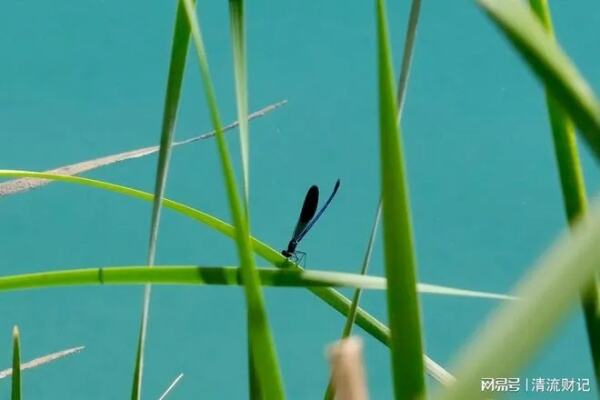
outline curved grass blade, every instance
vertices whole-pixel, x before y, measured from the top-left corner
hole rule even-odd
[[[48,173],[66,175],[76,175],[110,165],[125,161],[144,157],[155,153],[159,151],[160,146],[150,146],[142,148],[85,161],[56,168],[44,172]],[[51,180],[27,178],[23,178],[0,183],[0,197],[19,193],[37,188],[48,184],[52,182]],[[287,100],[283,100],[276,103],[271,104],[248,115],[247,120],[250,121],[263,116],[287,103]],[[211,138],[215,136],[215,130],[207,133],[180,141],[173,141],[172,148]],[[239,121],[235,121],[223,127],[224,132],[234,129],[239,125]]]
[[[597,158],[600,158],[600,104],[597,98],[587,83],[582,77],[574,65],[558,45],[553,37],[546,32],[542,24],[526,5],[518,0],[478,0],[479,4],[486,12],[512,43],[545,86],[548,91],[561,105],[569,114]]]
[[[84,349],[84,345],[76,347],[53,353],[49,354],[21,364],[20,370],[22,371],[40,366],[62,358],[70,355],[78,353]],[[4,370],[0,371],[0,380],[12,375],[13,368],[9,368]]]
[[[19,330],[17,326],[14,326],[13,331],[13,347],[12,370],[15,372],[12,374],[11,385],[11,400],[21,400],[21,378],[20,347]]]
[[[489,393],[480,390],[481,377],[502,377],[511,376],[530,359],[575,303],[579,293],[600,267],[600,203],[596,203],[577,225],[563,235],[556,245],[549,250],[542,259],[519,283],[515,291],[519,301],[506,303],[499,307],[474,339],[468,344],[456,362],[457,381],[433,398],[446,400],[453,399],[480,399],[488,397]]]
[[[181,91],[189,42],[190,32],[182,5],[178,2],[171,53],[163,116],[159,153],[157,168],[149,238],[147,260],[150,267],[154,264],[159,226],[161,207],[165,190],[172,144],[174,135],[174,130]],[[151,294],[151,286],[147,285],[144,290],[142,313],[131,395],[132,400],[140,400],[143,374],[145,341],[147,329]]]
[[[587,200],[583,174],[578,153],[574,127],[573,123],[558,101],[546,90],[546,101],[552,130],[554,146],[566,214],[570,225],[574,225],[580,216],[586,212],[587,206]],[[596,313],[600,306],[598,278],[596,274],[580,295],[593,362],[596,382],[600,383],[600,316]],[[530,6],[544,26],[549,35],[554,36],[550,11],[547,0],[529,0]]]
[[[164,400],[168,395],[175,387],[182,378],[183,378],[184,374],[182,373],[180,373],[160,397],[158,400]]]
[[[383,229],[385,268],[388,285],[387,293],[388,316],[392,338],[390,344],[395,399],[416,399],[425,398],[425,388],[423,358],[423,350],[420,323],[420,313],[416,289],[416,260],[414,255],[410,209],[399,130],[396,121],[397,106],[395,101],[391,56],[384,0],[377,0],[377,15],[379,82],[380,144]]]
[[[227,146],[223,136],[219,114],[206,54],[198,20],[191,0],[183,0],[198,60],[211,120],[216,133],[216,138],[231,212],[236,230],[236,240],[242,273],[244,277],[244,288],[250,324],[250,339],[252,343],[252,359],[256,368],[260,386],[266,398],[273,399],[281,399],[285,397],[281,374],[266,312],[259,277],[254,264],[247,215],[242,207],[236,185],[235,175]]]
[[[181,265],[165,265],[150,269],[145,266],[123,266],[51,271],[5,276],[0,276],[0,291],[6,291],[64,286],[97,285],[140,285],[146,283],[168,285],[215,285],[238,286],[244,284],[244,279],[238,267],[212,267]],[[386,290],[386,278],[328,271],[292,269],[261,268],[257,270],[263,286],[284,287],[346,287],[376,290]],[[417,284],[417,291],[426,294],[509,300],[515,300],[512,297],[493,293],[477,292],[427,284]],[[82,347],[48,355],[42,358],[47,362],[74,352],[79,351]]]
[[[90,187],[109,191],[147,201],[153,201],[153,195],[143,191],[103,181],[75,176],[69,176],[50,174],[30,171],[0,170],[0,176],[42,178],[83,185]],[[233,226],[207,214],[181,203],[163,198],[162,202],[165,207],[206,225],[220,233],[232,238],[236,235]],[[375,318],[359,306],[356,317],[356,323],[369,334],[383,344],[389,346],[390,333],[388,327]],[[307,288],[310,291],[338,312],[346,316],[350,312],[351,301],[339,292],[331,288],[314,288]],[[251,237],[251,242],[254,252],[276,267],[290,266],[289,262],[276,250],[255,238]],[[452,375],[424,354],[427,371],[433,378],[443,384],[450,382],[454,379]],[[295,269],[301,269],[296,265],[291,266]]]

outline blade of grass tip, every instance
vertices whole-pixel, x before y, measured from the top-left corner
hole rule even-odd
[[[420,13],[421,0],[412,0],[407,28],[405,36],[405,41],[402,62],[398,87],[397,92],[397,121],[399,125],[403,112],[403,108],[405,100],[406,92],[414,50],[414,45]]]
[[[83,346],[76,347],[49,354],[21,364],[21,371],[34,368],[51,362],[73,354],[79,353],[81,351],[86,347]],[[12,367],[4,370],[0,371],[0,379],[3,379],[7,377],[12,375]]]
[[[399,81],[397,91],[397,123],[399,126],[403,112],[411,66],[414,52],[414,46],[420,13],[421,0],[412,0],[411,5],[405,38],[404,48]],[[366,274],[371,255],[377,228],[380,218],[382,206],[382,200],[380,195],[378,206],[362,268],[363,274]],[[354,294],[343,332],[342,337],[346,337],[350,335],[356,316],[361,290],[357,289]],[[432,365],[431,371],[442,371],[446,374],[440,373],[436,374],[444,377],[437,379],[442,383],[451,380],[452,376],[446,372],[443,368],[425,356],[428,367]],[[327,400],[332,400],[334,395],[333,388],[330,379],[324,398]]]
[[[217,144],[223,170],[225,183],[236,233],[236,240],[241,267],[241,271],[244,278],[244,290],[251,323],[251,335],[253,357],[261,389],[264,393],[265,397],[271,399],[280,399],[285,398],[281,374],[265,308],[263,295],[258,274],[255,267],[248,222],[240,201],[236,185],[235,175],[227,146],[223,136],[216,99],[199,24],[192,0],[183,0],[198,58],[205,93],[209,107],[211,121],[216,132]]]
[[[411,5],[405,39],[400,76],[397,91],[397,123],[399,126],[402,116],[410,72],[414,51],[414,46],[420,13],[421,0],[412,0]],[[367,251],[364,258],[361,274],[366,274],[370,260],[382,209],[382,200],[380,195],[376,214],[367,246]],[[357,289],[354,293],[350,308],[343,331],[342,337],[348,337],[351,333],[360,299],[361,290]],[[325,395],[325,399],[333,399],[333,394],[332,387],[330,382]]]
[[[243,180],[244,202],[244,207],[249,226],[249,132],[248,124],[244,122],[247,113],[248,107],[246,55],[246,47],[244,19],[244,4],[243,0],[229,0],[230,29],[232,42],[234,73],[238,118],[241,122],[239,128],[241,160]],[[258,399],[262,398],[260,387],[254,364],[254,359],[251,353],[251,329],[252,323],[249,318],[251,317],[247,309],[247,339],[249,391],[251,399]]]
[[[412,0],[405,38],[404,50],[397,93],[397,124],[399,127],[402,118],[408,82],[414,51],[414,44],[419,20],[421,0]],[[451,374],[440,365],[425,354],[423,356],[427,373],[437,381],[443,385],[449,385],[456,380]],[[389,347],[389,330],[386,330],[386,340],[385,344]],[[380,213],[382,208],[382,199],[380,196],[379,203],[379,209],[378,213]],[[364,311],[358,307],[358,316],[362,317]],[[369,321],[363,321],[361,317],[358,321],[359,326]]]
[[[183,377],[185,375],[182,373],[180,373],[174,380],[160,397],[158,400],[164,400],[168,395],[175,387],[178,383]]]
[[[585,214],[587,207],[587,202],[585,184],[577,148],[574,125],[559,103],[546,88],[546,100],[552,131],[555,152],[566,214],[570,225],[574,225],[581,215]],[[589,284],[581,294],[581,303],[586,324],[587,333],[593,361],[596,382],[600,383],[600,316],[596,313],[600,306],[600,300],[598,296],[600,288],[596,274]],[[550,10],[547,0],[529,0],[530,6],[544,26],[549,35],[554,36]]]
[[[432,294],[462,297],[470,297],[484,299],[509,300],[518,300],[518,298],[510,295],[486,292],[469,290],[462,289],[422,283],[417,283],[417,292],[424,294]]]
[[[30,177],[56,180],[68,183],[73,183],[110,191],[146,201],[153,201],[153,194],[112,183],[82,177],[46,174],[32,171],[0,170],[0,176],[21,177]],[[231,238],[235,238],[235,230],[232,225],[226,223],[212,216],[181,203],[168,199],[163,199],[164,206],[198,222],[206,225]],[[365,330],[371,336],[388,347],[390,336],[388,327],[359,306],[356,317],[356,324]],[[314,287],[308,287],[308,290],[345,317],[350,309],[351,301],[338,291],[332,288]],[[283,256],[276,250],[255,238],[251,237],[253,251],[273,265],[280,268],[284,265],[290,265]],[[433,378],[443,384],[451,381],[452,375],[424,354],[427,371]],[[297,266],[293,267],[301,269]]]
[[[366,251],[363,260],[360,272],[361,275],[366,275],[370,262],[374,245],[381,214],[381,200],[378,205],[375,217],[370,234]],[[356,289],[353,294],[351,306],[342,332],[341,339],[349,337],[355,322],[356,314],[362,291],[361,289]],[[324,397],[325,400],[333,400],[335,393],[332,380],[330,377]]]
[[[425,388],[423,358],[423,350],[420,323],[420,313],[416,289],[416,263],[413,246],[410,208],[399,129],[396,123],[396,100],[394,96],[394,88],[385,5],[383,0],[377,0],[377,17],[379,80],[380,142],[383,229],[385,268],[388,285],[387,292],[388,314],[391,336],[390,345],[395,399],[420,399],[425,397]]]
[[[21,376],[20,369],[21,371],[20,358],[20,347],[19,330],[16,325],[13,329],[13,351],[12,368],[13,372],[12,376],[11,393],[11,400],[21,400]]]
[[[600,203],[595,202],[588,212],[570,232],[564,232],[560,239],[528,273],[518,284],[514,292],[520,301],[503,303],[493,314],[472,340],[468,343],[455,362],[457,381],[433,398],[448,400],[479,399],[488,397],[489,393],[481,390],[481,377],[492,377],[513,376],[535,353],[575,304],[579,293],[600,266]]]
[[[150,146],[106,156],[73,164],[63,166],[50,170],[44,172],[49,173],[67,175],[76,175],[110,165],[125,161],[144,157],[155,153],[159,151],[160,146]],[[22,178],[0,183],[0,197],[11,195],[38,188],[54,181],[44,179]],[[263,116],[287,103],[286,99],[267,106],[254,112],[246,118],[250,121]],[[174,141],[171,147],[173,148],[214,137],[215,133],[213,129],[213,131],[206,133],[180,141]],[[239,121],[235,121],[223,127],[223,131],[229,131],[235,128],[239,125]]]
[[[162,201],[165,189],[174,130],[181,91],[189,42],[190,31],[184,9],[178,1],[168,76],[162,123],[160,145],[155,184],[155,194],[153,202],[148,249],[148,263],[150,267],[154,264]],[[133,380],[131,399],[136,400],[141,399],[141,391],[143,374],[145,341],[147,329],[151,292],[151,285],[146,285],[144,291],[142,313]]]
[[[588,84],[582,77],[574,65],[558,45],[555,39],[547,33],[542,24],[527,6],[518,0],[478,0],[478,4],[486,11],[488,15],[507,37],[543,83],[548,91],[562,106],[568,112],[596,157],[600,159],[600,103]]]

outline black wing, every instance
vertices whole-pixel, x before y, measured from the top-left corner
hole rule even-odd
[[[330,196],[316,215],[309,223],[305,224],[304,228],[296,235],[295,234],[292,240],[297,245],[320,217],[331,202],[338,190],[340,185],[340,180],[338,179],[335,184],[334,188]],[[308,199],[308,193],[307,196]]]
[[[313,185],[309,189],[306,194],[299,218],[293,233],[292,240],[298,236],[305,228],[311,220],[315,214],[317,208],[319,195],[319,190],[317,186]]]

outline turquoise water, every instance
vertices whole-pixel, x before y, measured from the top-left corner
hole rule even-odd
[[[403,123],[421,282],[506,293],[566,225],[541,87],[487,19],[470,1],[424,3]],[[309,267],[357,272],[377,203],[378,181],[374,13],[373,2],[354,2],[344,7],[332,2],[257,2],[247,5],[250,99],[251,110],[287,98],[288,105],[251,124],[251,205],[253,234],[278,249],[286,245],[306,189],[315,182],[328,192],[338,176],[343,184],[330,209],[300,247],[309,253]],[[8,2],[1,7],[0,119],[2,123],[1,168],[41,170],[158,143],[175,2],[58,1],[49,3]],[[0,369],[10,365],[10,331],[15,323],[21,328],[24,360],[76,345],[86,345],[83,353],[23,374],[26,399],[119,399],[128,397],[142,298],[142,287],[91,287],[4,293],[0,305]],[[1,200],[2,275],[56,269],[145,263],[150,204],[82,187],[58,184]],[[143,396],[155,400],[181,371],[186,375],[169,399],[246,397],[247,388],[243,296],[238,288],[156,287],[153,292]],[[320,398],[328,379],[324,348],[339,336],[344,319],[303,289],[267,289],[268,308],[289,399]],[[446,367],[498,303],[494,301],[427,296],[421,296],[427,354]],[[209,140],[175,150],[166,194],[229,221],[215,144]],[[231,241],[171,211],[162,213],[157,263],[216,265],[235,265],[237,257]],[[599,43],[600,4],[589,0],[572,7],[567,3],[553,3],[557,35],[593,87],[600,88]],[[592,371],[581,314],[576,309],[520,377],[592,378]],[[224,121],[233,121],[235,114],[226,2],[200,4],[200,15]],[[211,130],[194,56],[189,62],[176,136],[180,139]],[[148,157],[89,173],[93,177],[152,191],[156,157]],[[386,348],[357,330],[365,339],[369,386],[373,399],[392,397]],[[395,3],[389,7],[396,66],[399,62],[409,2]],[[385,300],[381,292],[365,294],[363,306],[385,321]],[[598,190],[596,166],[584,149],[583,153],[589,193]],[[595,392],[568,397],[521,393],[517,398],[595,398]],[[373,258],[372,274],[383,275],[380,247]],[[0,382],[3,399],[8,395],[9,381]],[[230,146],[237,156],[237,137],[230,135]]]

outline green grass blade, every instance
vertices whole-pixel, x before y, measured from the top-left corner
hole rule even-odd
[[[397,124],[399,125],[403,114],[403,110],[412,60],[414,52],[414,45],[420,12],[421,0],[413,0],[411,6],[405,39],[402,63],[397,93]],[[445,384],[452,382],[453,377],[439,365],[425,355],[424,358],[427,370],[430,375],[440,383]],[[362,311],[358,307],[358,302],[360,297],[358,289],[353,299],[347,319],[347,323],[351,320],[356,320],[356,311]],[[378,210],[376,214],[376,220],[374,223],[374,230],[378,223],[382,208],[382,200],[381,195],[378,204]],[[325,397],[326,399],[331,398],[333,394],[331,385],[328,385]],[[371,249],[372,242],[367,246]],[[346,324],[345,331],[348,325]]]
[[[359,307],[356,316],[356,324],[362,328],[366,332],[386,346],[390,347],[390,331],[387,326],[364,310]],[[351,305],[351,301],[339,292],[331,288],[323,288],[313,287],[308,289],[323,301],[341,314],[347,316],[350,310]],[[433,360],[426,355],[423,355],[427,372],[430,376],[443,385],[451,384],[455,380],[454,376]]]
[[[197,54],[211,120],[214,128],[217,133],[216,138],[231,212],[236,230],[236,240],[242,273],[244,277],[244,289],[248,311],[251,332],[249,336],[252,342],[253,360],[256,368],[261,390],[263,390],[266,398],[273,399],[281,399],[285,397],[280,369],[265,308],[263,296],[258,274],[255,267],[250,238],[247,216],[242,206],[236,185],[234,172],[227,145],[223,136],[219,114],[206,54],[198,20],[191,0],[183,0]]]
[[[19,328],[16,325],[13,329],[13,347],[12,370],[13,372],[11,382],[11,400],[21,400],[21,373],[20,350]]]
[[[377,7],[380,127],[380,143],[383,229],[385,268],[388,285],[387,293],[388,315],[392,339],[390,345],[395,399],[419,399],[425,397],[423,350],[420,325],[420,314],[416,289],[416,263],[413,246],[409,199],[404,168],[404,163],[399,135],[399,130],[396,124],[396,106],[385,6],[383,0],[377,0]]]
[[[412,0],[405,38],[404,50],[397,93],[397,123],[400,124],[401,119],[403,112],[403,106],[405,101],[408,81],[414,50],[414,45],[419,18],[421,1],[419,0]],[[350,306],[350,310],[343,330],[342,337],[346,337],[350,334],[355,321],[360,297],[361,289],[356,289]],[[380,197],[376,214],[361,272],[366,274],[370,257],[374,243],[374,239],[381,213],[382,207],[382,201]],[[449,374],[443,375],[446,371],[430,360],[425,356],[428,366],[432,366],[431,370],[437,369],[443,371],[440,375],[444,378],[436,377],[440,382],[450,381]],[[331,400],[334,396],[334,389],[330,378],[324,397],[325,400]]]
[[[103,167],[129,160],[141,158],[155,153],[159,151],[160,146],[151,146],[119,153],[80,162],[59,167],[45,172],[50,173],[66,175],[76,175]],[[0,197],[11,195],[34,189],[51,183],[53,181],[41,179],[23,178],[0,183]],[[248,121],[262,117],[287,103],[287,99],[271,104],[248,115]],[[180,141],[173,141],[172,148],[211,138],[215,136],[215,130]],[[240,124],[237,120],[223,127],[224,132],[234,129]]]
[[[414,52],[414,45],[419,18],[421,1],[419,0],[412,0],[411,5],[405,38],[404,50],[397,93],[397,122],[399,126],[403,114],[403,110],[412,60]],[[342,337],[346,337],[350,334],[356,319],[361,290],[356,288],[343,331]],[[380,196],[375,219],[367,248],[367,253],[363,262],[362,273],[366,274],[370,257],[374,243],[374,237],[378,226],[382,208],[382,200]],[[452,376],[426,356],[424,356],[429,371],[435,379],[442,383],[446,383],[452,380]],[[331,400],[334,396],[334,392],[332,384],[330,379],[324,397],[325,400]]]
[[[150,267],[154,264],[161,211],[161,200],[164,195],[176,119],[185,67],[190,35],[183,7],[178,3],[171,53],[161,132],[160,144],[155,185],[155,196],[153,202],[147,258]],[[151,293],[151,286],[147,285],[144,291],[142,314],[140,325],[140,330],[137,348],[131,396],[132,400],[140,400],[143,374],[145,342],[148,322]]]
[[[600,204],[596,203],[570,233],[566,232],[561,239],[526,276],[518,285],[515,292],[520,301],[505,303],[495,312],[479,333],[466,347],[456,363],[457,379],[455,384],[451,386],[434,398],[447,400],[479,399],[487,398],[489,394],[480,390],[480,377],[500,377],[513,376],[534,354],[575,303],[579,292],[596,272],[600,266]]]
[[[190,30],[182,3],[178,3],[171,53],[162,123],[160,145],[155,184],[155,196],[153,202],[150,238],[149,242],[148,261],[149,266],[154,263],[156,243],[159,225],[161,208],[161,200],[164,195],[176,120],[184,74],[189,42]]]
[[[371,259],[377,231],[379,224],[381,213],[381,208],[378,206],[374,222],[370,234],[367,247],[361,268],[360,275],[364,275],[366,276]],[[341,335],[342,339],[349,337],[352,332],[352,328],[356,317],[356,310],[360,301],[361,291],[360,289],[356,289],[353,295],[351,310],[348,316]]]
[[[52,362],[70,355],[78,353],[84,349],[84,345],[76,347],[49,354],[37,358],[27,362],[21,364],[21,371],[34,368]],[[12,367],[4,370],[0,371],[0,380],[8,377],[12,375]]]
[[[574,125],[567,114],[562,108],[559,102],[546,90],[546,101],[552,130],[555,153],[560,179],[566,215],[570,224],[574,225],[580,216],[586,212],[587,206],[587,200],[583,174],[578,153]],[[599,292],[600,286],[596,275],[580,295],[595,373],[596,383],[600,382],[600,316],[596,313],[600,306]],[[549,34],[554,36],[550,10],[547,0],[529,0],[531,7]]]
[[[359,275],[366,276],[370,262],[375,241],[376,234],[379,224],[381,213],[381,202],[377,208],[376,214],[368,241],[367,247]],[[342,339],[349,337],[355,322],[356,314],[362,291],[361,289],[357,288],[353,294],[352,301],[341,336]],[[335,394],[331,378],[330,377],[324,397],[325,400],[333,400]]]
[[[125,266],[62,270],[31,273],[0,277],[0,292],[30,289],[88,285],[141,285],[148,283],[163,285],[212,285],[239,286],[244,284],[244,278],[239,268],[234,266],[224,267],[203,267],[184,265],[166,265],[149,268],[142,266]],[[263,268],[258,270],[262,285],[277,287],[347,287],[377,290],[384,290],[386,286],[385,278],[337,272],[286,270],[271,268]]]
[[[84,185],[90,187],[109,191],[146,201],[153,201],[153,195],[143,191],[107,182],[75,176],[68,176],[29,171],[7,170],[0,170],[0,177],[26,177],[57,180],[63,182]],[[214,217],[181,203],[167,199],[163,199],[163,206],[205,225],[228,237],[234,237],[234,227]],[[383,344],[389,347],[389,330],[387,326],[379,321],[359,306],[355,322],[368,333]],[[331,288],[309,288],[310,291],[342,315],[347,316],[352,302],[339,292]],[[251,241],[254,252],[276,267],[282,267],[290,264],[279,252],[259,240],[251,237]],[[452,381],[453,377],[439,365],[425,355],[424,355],[427,371],[431,376],[442,384],[446,384]]]
[[[573,64],[557,44],[553,37],[546,32],[542,24],[529,8],[519,0],[478,0],[478,2],[491,18],[508,38],[544,84],[549,93],[554,97],[569,114],[597,158],[600,158],[600,104],[594,93]]]
[[[244,19],[244,0],[229,0],[230,29],[232,40],[233,58],[235,85],[237,110],[240,121],[245,121],[248,108],[247,79],[246,54],[246,45]],[[241,122],[239,129],[242,173],[243,179],[244,203],[246,216],[249,220],[249,129],[247,123]],[[252,324],[250,320],[251,316],[247,312],[247,330],[249,382],[250,399],[262,399],[262,394],[254,364],[254,359],[251,353],[251,347],[252,343],[251,334],[251,328]]]
[[[243,183],[246,208],[249,206],[249,129],[247,121],[248,107],[246,52],[245,25],[244,18],[244,0],[229,0],[230,29],[232,38],[233,60],[235,81],[236,99],[238,114],[240,138],[240,143],[243,177]]]
[[[145,266],[119,266],[51,271],[5,276],[0,276],[0,291],[5,291],[66,286],[91,285],[131,285],[147,283],[169,285],[217,285],[236,286],[244,284],[244,278],[238,267],[212,267],[181,265],[168,265],[149,268]],[[304,287],[308,288],[325,287],[346,287],[376,290],[386,290],[386,279],[381,277],[326,271],[310,271],[298,269],[284,269],[262,268],[257,270],[262,285],[278,287]],[[441,295],[475,297],[506,300],[515,299],[508,296],[490,293],[463,291],[457,293],[457,289],[440,286],[435,286],[435,290],[431,290],[431,285],[417,284],[417,291],[424,293]],[[47,362],[81,349],[81,347],[42,358]],[[4,376],[0,372],[0,379]]]
[[[399,124],[403,112],[403,108],[405,100],[410,69],[414,52],[414,45],[420,13],[421,0],[412,0],[407,29],[405,36],[405,41],[402,62],[398,87],[397,92],[397,118]]]

